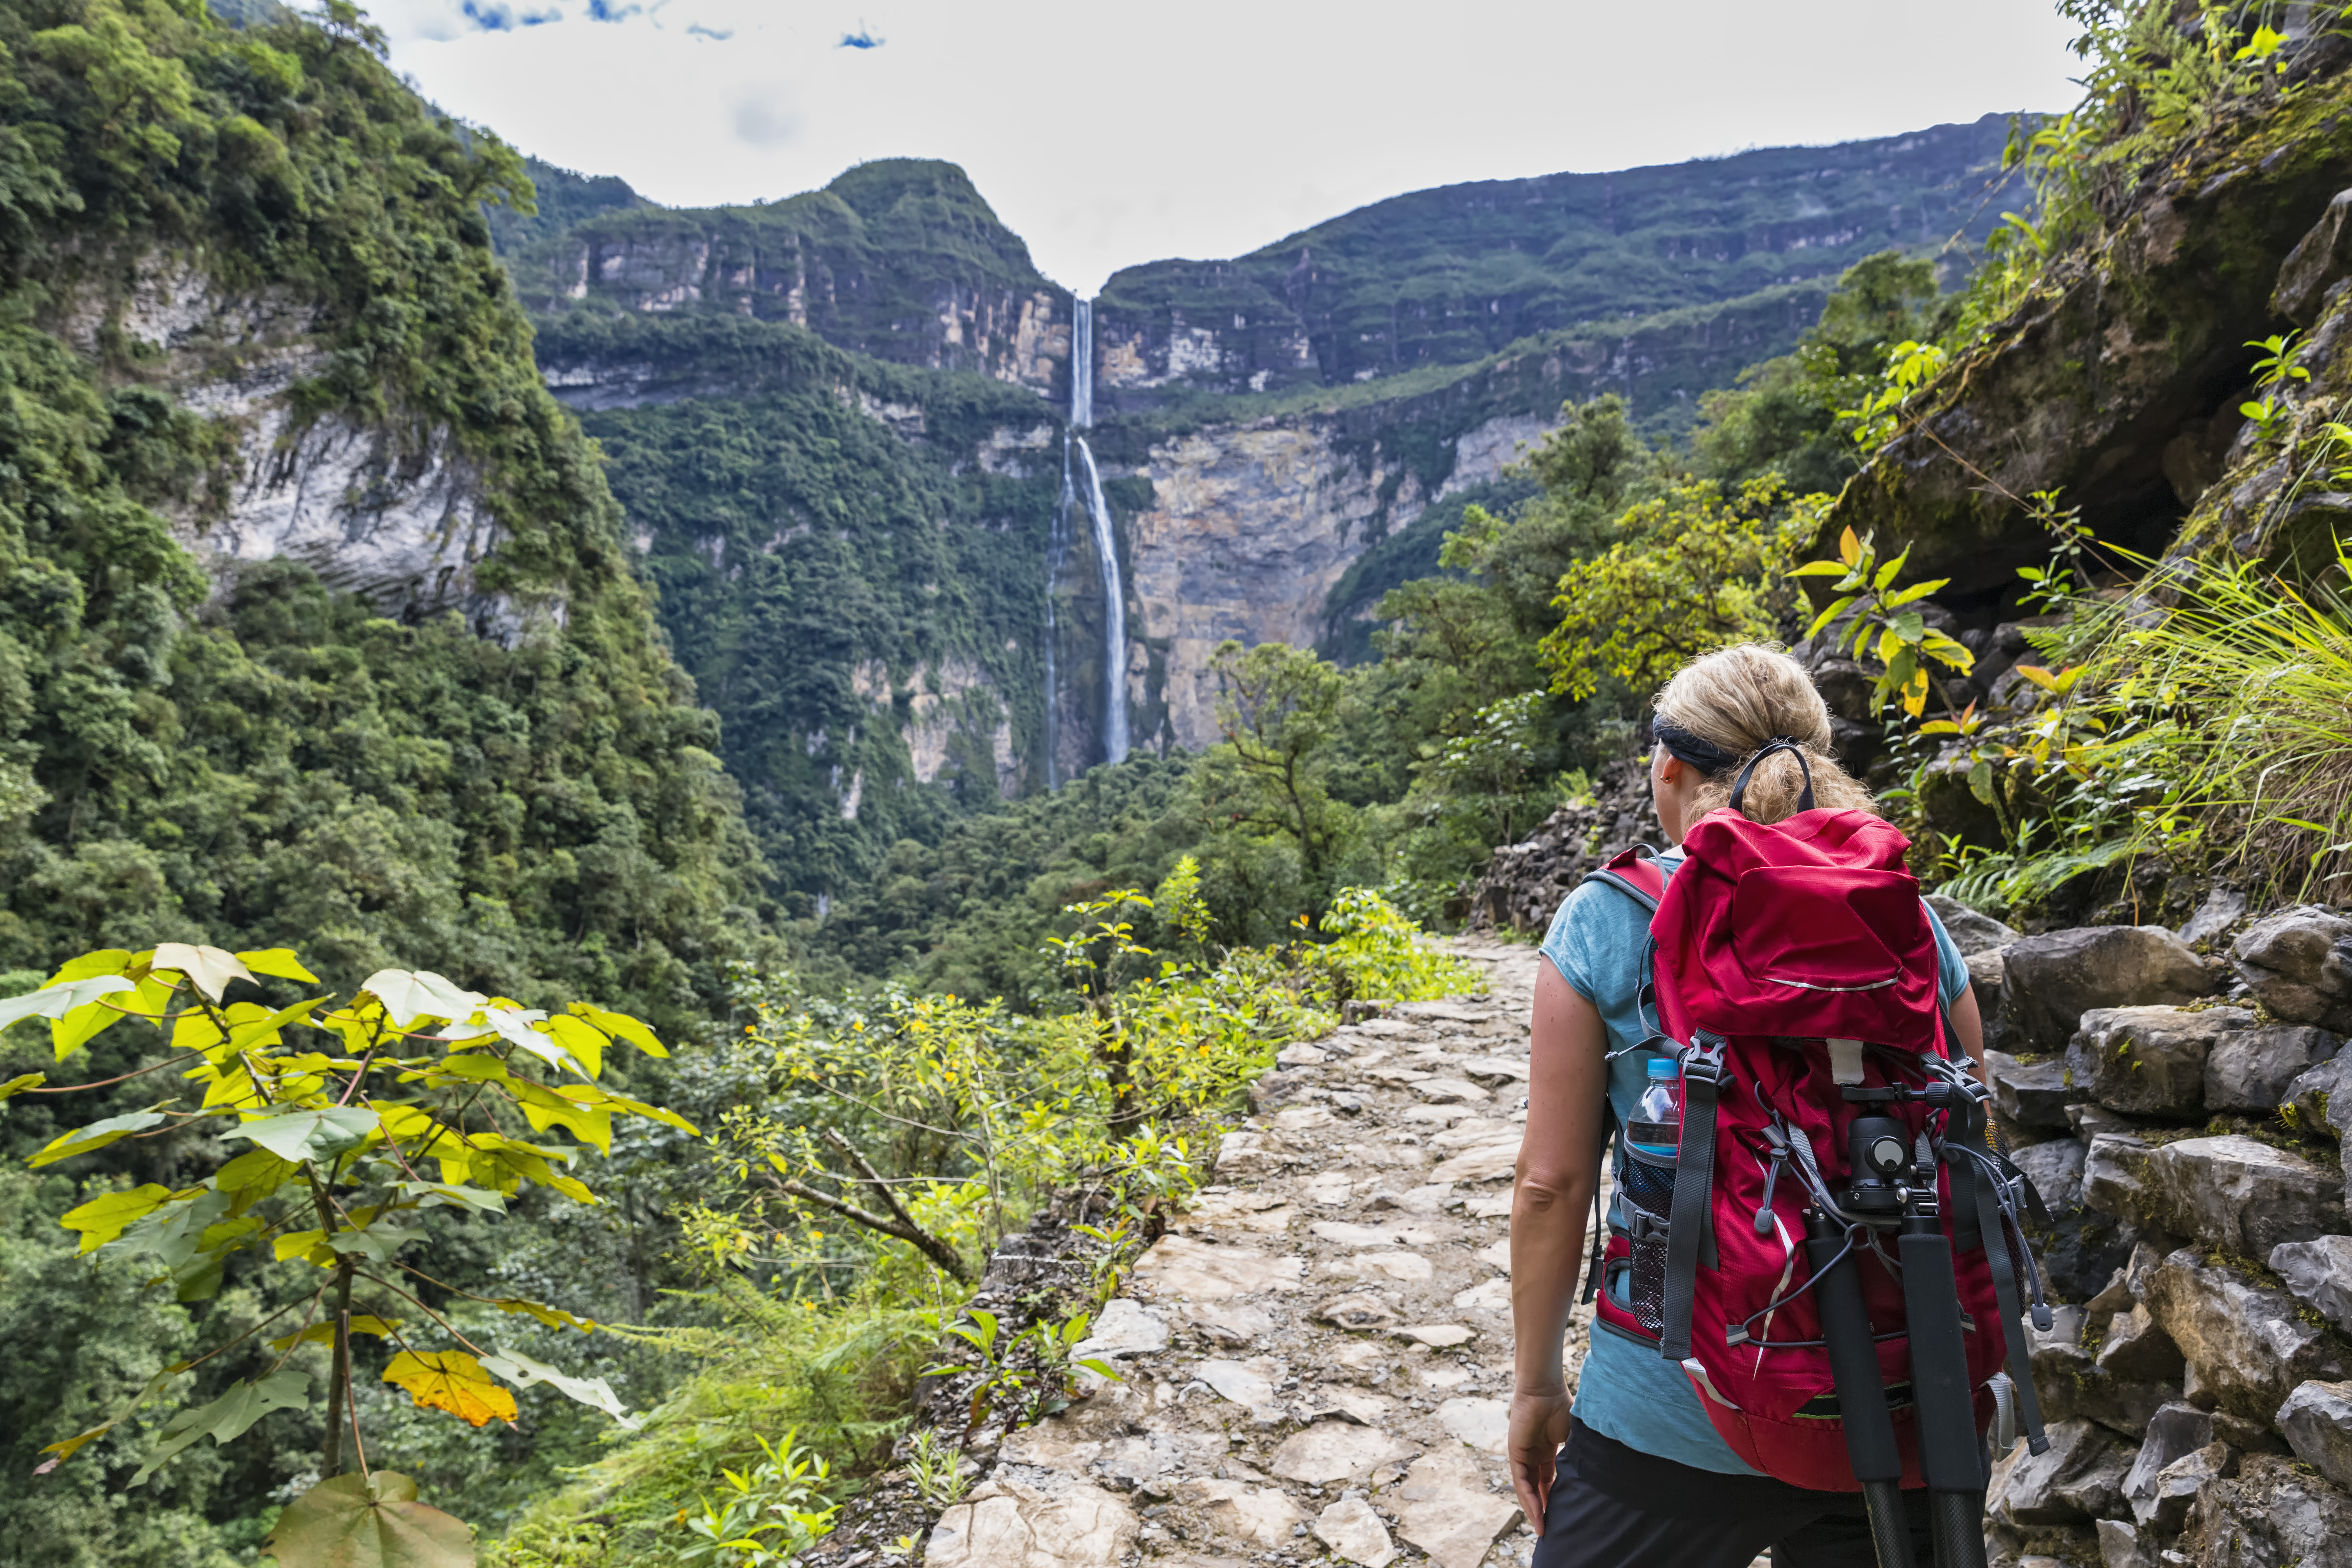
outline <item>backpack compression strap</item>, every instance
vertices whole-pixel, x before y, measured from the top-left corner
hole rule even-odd
[[[1608,886],[1654,915],[1664,889],[1664,878],[1649,846],[1638,845],[1612,858],[1606,866],[1588,874],[1583,880]],[[1608,1229],[1597,1182],[1594,1195],[1590,1253],[1581,1298],[1586,1305],[1593,1301],[1601,1287],[1605,1268]],[[1604,1095],[1601,1142],[1605,1145],[1615,1128],[1614,1110]]]
[[[1716,1110],[1720,1089],[1729,1076],[1725,1061],[1727,1040],[1705,1029],[1696,1029],[1691,1045],[1680,1053],[1684,1089],[1683,1121],[1669,1217],[1660,1354],[1677,1364],[1689,1359],[1696,1274],[1706,1228],[1716,1143]]]

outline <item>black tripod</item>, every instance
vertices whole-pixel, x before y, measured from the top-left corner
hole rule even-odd
[[[1854,1244],[1864,1231],[1894,1230],[1906,1307],[1921,1468],[1927,1487],[1935,1568],[1986,1568],[1982,1521],[1988,1478],[1976,1426],[1950,1241],[1939,1227],[1935,1161],[1924,1137],[1912,1142],[1902,1123],[1887,1116],[1865,1114],[1850,1125],[1851,1186],[1843,1196],[1843,1221],[1819,1205],[1807,1211],[1808,1257],[1814,1277],[1813,1289],[1851,1459],[1864,1497],[1880,1568],[1916,1568],[1900,1487],[1902,1465],[1861,1286]],[[1926,1089],[1845,1089],[1851,1100],[1944,1101],[1941,1085]]]

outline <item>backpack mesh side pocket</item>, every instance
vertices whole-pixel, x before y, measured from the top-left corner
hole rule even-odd
[[[1623,1143],[1624,1159],[1620,1174],[1618,1195],[1630,1234],[1629,1309],[1643,1330],[1655,1334],[1663,1330],[1668,1243],[1668,1228],[1676,1173],[1675,1155],[1644,1148],[1629,1137]],[[1629,1134],[1650,1126],[1638,1122],[1627,1130]]]

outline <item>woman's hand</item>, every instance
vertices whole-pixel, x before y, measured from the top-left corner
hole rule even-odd
[[[1506,1452],[1515,1494],[1533,1532],[1540,1539],[1544,1531],[1544,1517],[1556,1471],[1556,1455],[1569,1436],[1570,1399],[1563,1387],[1538,1392],[1515,1392],[1509,1406]]]

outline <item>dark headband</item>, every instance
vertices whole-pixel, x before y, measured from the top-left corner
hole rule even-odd
[[[1740,756],[1661,718],[1653,720],[1652,730],[1654,740],[1676,759],[1697,769],[1702,775],[1710,777],[1728,772],[1740,761]]]

